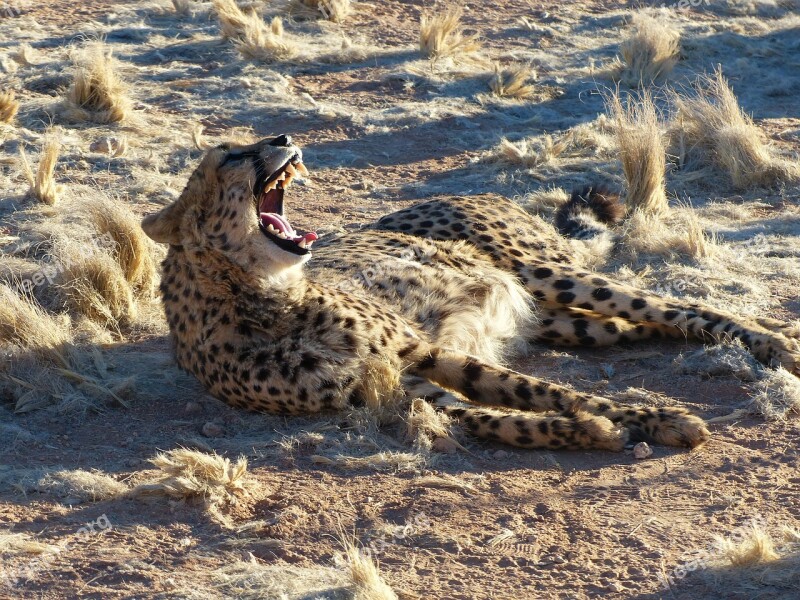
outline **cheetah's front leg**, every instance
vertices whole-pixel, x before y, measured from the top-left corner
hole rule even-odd
[[[415,360],[409,371],[463,395],[472,403],[528,411],[554,411],[569,416],[585,413],[601,416],[628,430],[632,441],[645,440],[667,445],[694,447],[707,441],[709,434],[703,421],[682,408],[675,407],[652,409],[646,407],[622,405],[607,399],[583,393],[499,367],[487,364],[473,357],[440,348],[420,346],[414,356]]]

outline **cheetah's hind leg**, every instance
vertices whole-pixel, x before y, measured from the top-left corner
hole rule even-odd
[[[479,438],[528,449],[589,450],[622,451],[628,440],[628,431],[604,417],[581,412],[574,415],[566,415],[554,413],[532,414],[519,411],[507,411],[470,405],[452,393],[420,377],[404,377],[404,386],[409,396],[422,398],[466,428],[469,432]]]

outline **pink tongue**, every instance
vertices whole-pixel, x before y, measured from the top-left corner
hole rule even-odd
[[[301,236],[297,235],[287,220],[283,217],[275,213],[261,213],[260,216],[263,224],[266,225],[271,224],[277,229],[287,235],[287,237],[296,243],[303,241],[315,241],[319,238],[315,232],[308,232]]]

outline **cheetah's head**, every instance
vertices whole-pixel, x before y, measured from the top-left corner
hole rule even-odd
[[[313,232],[297,233],[284,215],[284,195],[294,176],[307,174],[300,149],[293,144],[289,136],[282,135],[274,139],[266,140],[248,146],[222,145],[209,150],[193,174],[179,199],[159,212],[145,218],[141,226],[147,235],[157,242],[190,247],[205,253],[218,253],[254,275],[273,276],[288,268],[302,264],[311,257],[309,249],[318,236]]]

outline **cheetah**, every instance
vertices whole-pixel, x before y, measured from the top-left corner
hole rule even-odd
[[[169,245],[159,286],[178,364],[197,377],[212,395],[238,408],[293,415],[342,410],[389,397],[388,390],[377,389],[376,367],[397,375],[408,398],[422,398],[479,438],[531,449],[596,449],[616,451],[641,440],[668,445],[695,447],[710,438],[704,421],[680,407],[631,406],[545,381],[502,366],[530,342],[572,346],[597,346],[667,337],[690,337],[705,341],[738,338],[760,361],[798,372],[800,346],[788,327],[777,321],[744,319],[707,306],[688,304],[633,288],[579,266],[569,241],[553,227],[505,198],[492,195],[431,200],[388,215],[355,233],[319,238],[315,232],[297,232],[288,219],[283,199],[294,178],[307,173],[301,149],[286,135],[250,145],[224,144],[208,150],[178,200],[144,219],[141,226],[152,240]],[[595,203],[606,220],[615,218],[607,195],[590,189],[567,206],[567,213],[581,215]]]

